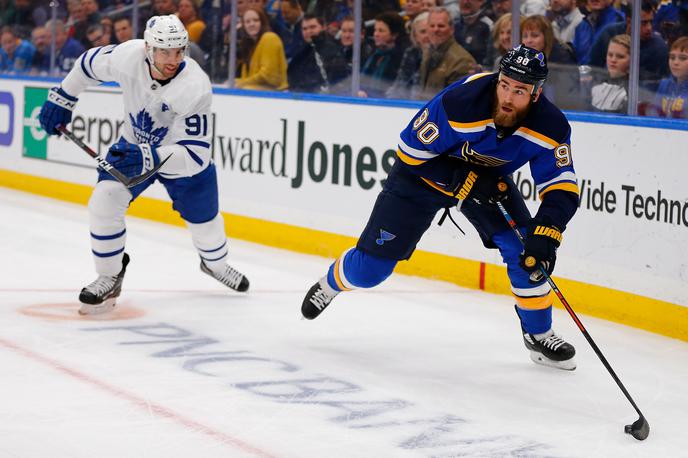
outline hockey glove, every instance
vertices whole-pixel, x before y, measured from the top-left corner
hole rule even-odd
[[[155,147],[148,144],[132,144],[121,140],[111,146],[109,150],[106,158],[115,168],[128,177],[132,177],[140,175],[151,170],[160,163],[160,160]]]
[[[562,232],[555,226],[551,224],[548,218],[540,217],[535,217],[530,220],[527,227],[527,233],[524,244],[524,249],[520,256],[520,266],[528,272],[531,272],[529,279],[530,283],[539,283],[544,277],[539,268],[542,265],[547,273],[551,275],[554,269],[556,258],[556,250],[560,245],[562,238]]]
[[[508,199],[508,185],[507,180],[497,176],[487,168],[461,161],[454,173],[452,181],[448,189],[461,200],[470,199],[479,204],[502,202]]]
[[[61,126],[65,127],[71,122],[72,116],[72,111],[76,105],[78,99],[67,94],[62,88],[54,87],[49,90],[47,100],[43,105],[39,114],[39,120],[41,127],[45,130],[48,135],[61,135],[56,127]]]

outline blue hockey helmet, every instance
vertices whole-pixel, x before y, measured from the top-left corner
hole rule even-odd
[[[500,61],[500,73],[508,77],[523,83],[533,85],[532,96],[544,85],[547,78],[548,72],[547,62],[544,53],[521,44],[506,53]]]

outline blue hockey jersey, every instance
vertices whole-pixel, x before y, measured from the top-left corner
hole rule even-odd
[[[496,126],[492,118],[495,88],[497,74],[481,73],[464,79],[449,86],[423,107],[400,135],[397,153],[400,160],[411,167],[431,171],[433,164],[431,159],[444,155],[454,156],[478,165],[494,168],[496,175],[503,176],[510,174],[528,163],[541,199],[549,192],[557,190],[573,193],[577,202],[579,191],[571,153],[570,140],[571,128],[563,113],[543,96],[532,107],[525,119],[514,129],[504,131]],[[420,176],[430,185],[443,192],[448,193],[444,188],[445,183],[436,181],[439,174],[419,172]],[[444,167],[443,163],[437,160],[437,167]]]

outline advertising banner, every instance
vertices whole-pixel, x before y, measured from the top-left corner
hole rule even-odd
[[[213,104],[213,154],[219,176],[221,210],[229,213],[355,237],[362,231],[386,176],[394,162],[398,134],[414,116],[415,108],[215,94]],[[581,192],[580,208],[565,232],[557,263],[557,276],[688,306],[688,192],[681,182],[688,165],[688,155],[682,145],[688,144],[688,131],[574,121],[572,125],[572,152]],[[0,167],[46,173],[36,163],[53,163],[50,173],[61,180],[92,184],[96,179],[91,160],[63,137],[46,139],[36,122],[37,110],[45,97],[45,86],[12,82],[14,107],[23,107],[23,156],[43,159],[28,166],[18,158],[0,154]],[[71,126],[76,134],[100,153],[118,138],[125,115],[117,89],[100,88],[82,93]],[[469,222],[458,216],[458,224],[467,232],[464,237],[452,224],[431,227],[417,247],[421,250],[501,265],[498,251],[485,249]],[[513,176],[533,214],[539,203],[527,166]],[[147,191],[147,196],[168,199],[159,185]],[[0,124],[0,144],[8,133],[6,120]],[[9,102],[0,93],[0,115]]]

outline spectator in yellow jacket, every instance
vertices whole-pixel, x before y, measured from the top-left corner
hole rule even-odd
[[[201,36],[206,27],[205,21],[201,20],[198,6],[191,0],[180,0],[178,3],[178,8],[177,15],[186,28],[189,35],[189,39],[193,42],[197,44],[199,43]]]
[[[261,10],[249,8],[241,18],[242,26],[244,33],[238,44],[238,57],[241,77],[236,80],[236,88],[267,90],[284,90],[288,88],[287,71],[287,63],[283,44],[278,35],[270,31],[269,20],[266,14]]]

